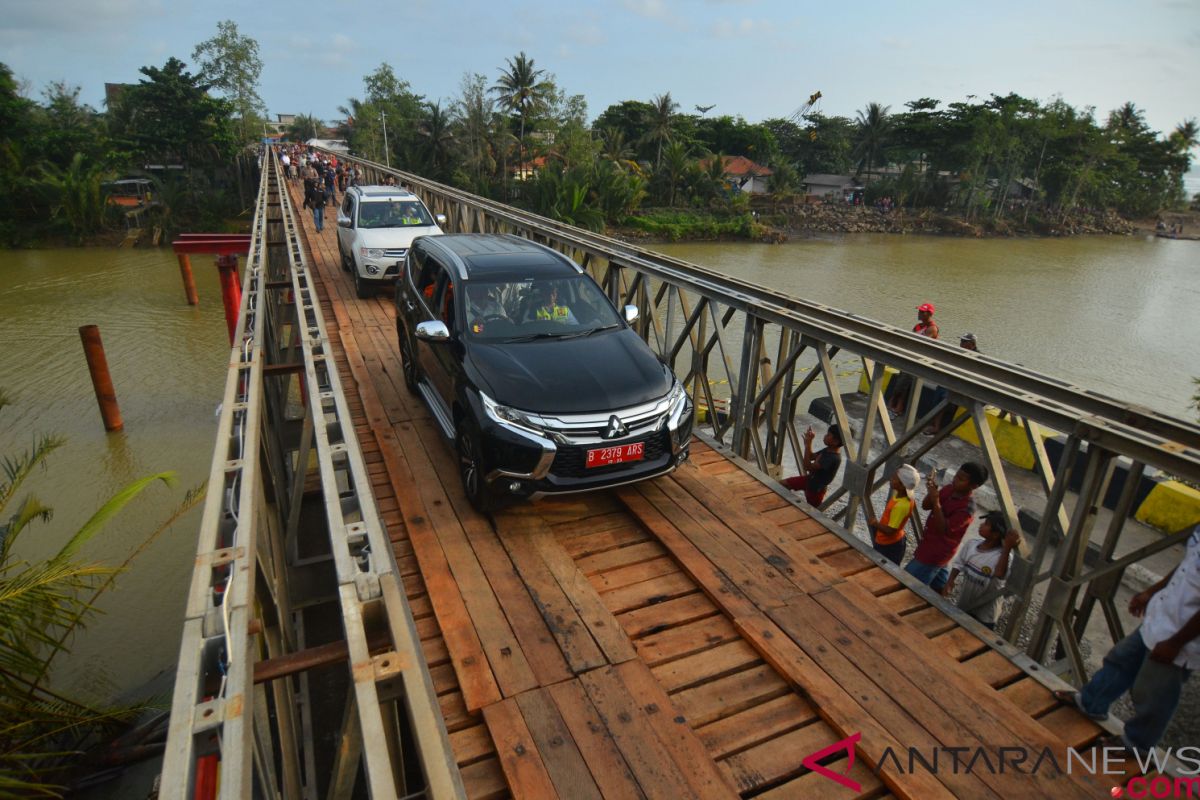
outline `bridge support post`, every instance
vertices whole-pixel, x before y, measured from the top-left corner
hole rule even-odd
[[[241,290],[237,275],[237,257],[233,255],[218,256],[217,260],[222,296],[230,343],[232,347],[235,338],[241,301]]]
[[[105,429],[109,432],[123,430],[123,421],[117,401],[98,327],[92,324],[78,328],[97,400]]]
[[[179,264],[181,276],[188,304],[192,306],[198,305],[198,297],[193,274],[190,262],[190,256],[185,253],[179,253],[177,257]]]

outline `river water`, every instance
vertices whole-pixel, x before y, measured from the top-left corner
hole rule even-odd
[[[780,245],[733,243],[686,243],[655,246],[663,252],[752,282],[908,329],[916,322],[915,306],[926,301],[935,304],[943,339],[954,342],[963,332],[974,332],[983,352],[1176,416],[1186,416],[1200,364],[1200,243],[1145,237],[1081,237],[1057,239],[969,239],[859,234],[848,236],[800,240]]]
[[[56,511],[50,524],[35,524],[23,533],[17,551],[29,560],[55,552],[110,496],[139,477],[172,470],[179,476],[175,488],[154,484],[113,520],[83,553],[85,557],[118,565],[182,500],[187,489],[207,480],[216,429],[215,408],[222,398],[229,348],[215,267],[210,256],[193,259],[200,306],[186,305],[175,256],[167,249],[79,249],[0,252],[0,387],[12,401],[0,414],[0,456],[14,456],[30,448],[35,436],[54,433],[67,441],[24,486],[23,494],[33,494]],[[185,597],[190,578],[199,518],[197,507],[156,540],[98,605],[102,612],[62,658],[55,673],[55,686],[93,692],[102,697],[143,685],[176,662]],[[123,432],[108,434],[103,429],[76,329],[94,323],[100,329],[125,427]]]
[[[177,488],[151,487],[84,552],[89,557],[118,563],[181,501],[185,489],[207,479],[229,352],[215,269],[209,257],[196,257],[194,268],[202,305],[192,309],[185,304],[176,262],[170,250],[86,250],[0,251],[0,386],[14,402],[0,414],[0,456],[17,454],[43,432],[65,436],[68,442],[24,488],[55,508],[53,522],[28,529],[19,549],[29,559],[54,551],[113,493],[136,478],[168,469],[179,473]],[[860,235],[772,245],[736,244],[663,244],[663,251],[751,281],[909,328],[918,302],[935,302],[945,338],[972,330],[988,352],[1175,415],[1185,415],[1200,344],[1200,243],[1113,237],[1061,239],[981,240]],[[55,685],[92,690],[101,695],[130,690],[173,671],[199,519],[197,508],[156,541],[100,603],[102,611],[60,665]],[[76,331],[84,323],[100,326],[125,424],[124,433],[104,433]]]

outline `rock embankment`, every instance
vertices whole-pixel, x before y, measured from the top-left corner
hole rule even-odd
[[[932,209],[883,211],[861,206],[795,204],[788,207],[757,207],[760,222],[793,235],[809,235],[855,233],[884,233],[941,235],[975,237],[998,236],[1065,236],[1089,234],[1131,234],[1135,226],[1114,212],[1077,211],[1065,216],[1058,215],[1039,217],[1031,213],[1027,220],[1021,211],[997,218],[982,214],[968,220],[960,214],[937,211]]]

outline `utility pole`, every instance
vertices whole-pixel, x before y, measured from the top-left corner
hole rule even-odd
[[[390,152],[388,146],[386,122],[386,112],[381,110],[381,118],[383,126],[385,157],[386,166],[390,167]]]

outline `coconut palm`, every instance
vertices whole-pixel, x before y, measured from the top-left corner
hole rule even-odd
[[[862,173],[864,164],[869,175],[878,157],[887,143],[893,127],[893,122],[888,115],[890,106],[882,106],[878,103],[872,102],[862,111],[858,112],[856,128],[857,138],[855,153],[859,160],[858,174]]]
[[[655,167],[660,168],[662,164],[663,147],[664,143],[672,142],[674,137],[674,116],[680,106],[671,98],[670,91],[662,95],[655,96],[652,101],[652,108],[646,121],[648,130],[644,136],[644,141],[657,142],[657,147]]]
[[[311,139],[318,138],[325,125],[312,114],[298,114],[287,128],[288,138],[295,141],[303,142]],[[340,109],[345,114],[345,108]]]
[[[662,164],[659,170],[660,177],[666,183],[668,194],[668,206],[674,206],[676,191],[693,165],[689,147],[685,143],[676,141],[668,144],[663,154]]]
[[[634,158],[634,152],[627,142],[623,131],[614,127],[606,127],[601,134],[602,148],[601,155],[603,159],[619,166],[627,164]]]
[[[154,481],[171,482],[172,473],[163,473],[138,480],[112,497],[48,559],[27,563],[15,551],[16,542],[37,523],[50,523],[54,511],[31,494],[15,500],[23,482],[65,443],[59,437],[41,436],[22,454],[0,460],[0,587],[0,796],[60,796],[60,783],[73,758],[145,710],[142,706],[109,707],[69,698],[45,687],[55,657],[66,651],[67,641],[84,623],[99,597],[133,558],[204,495],[201,490],[189,492],[182,505],[119,566],[113,567],[80,561],[78,552],[120,511]],[[7,404],[7,398],[0,392],[0,410]]]
[[[544,108],[554,89],[553,83],[543,79],[546,71],[534,68],[534,61],[521,51],[515,59],[507,59],[508,71],[502,70],[500,77],[490,90],[496,94],[500,105],[519,117],[518,143],[519,147],[519,163],[525,163],[525,132],[528,118]]]
[[[1176,148],[1177,152],[1187,155],[1200,141],[1200,127],[1195,119],[1189,119],[1178,124],[1169,138]]]
[[[417,132],[422,137],[424,145],[422,149],[425,161],[431,172],[431,177],[444,178],[451,162],[454,134],[448,115],[443,111],[439,102],[428,104],[425,117],[418,123]]]
[[[105,203],[102,193],[102,185],[107,173],[101,164],[88,165],[83,153],[75,153],[67,169],[61,169],[51,164],[43,165],[41,184],[53,197],[53,215],[64,217],[72,232],[81,240],[101,227],[105,209]]]

